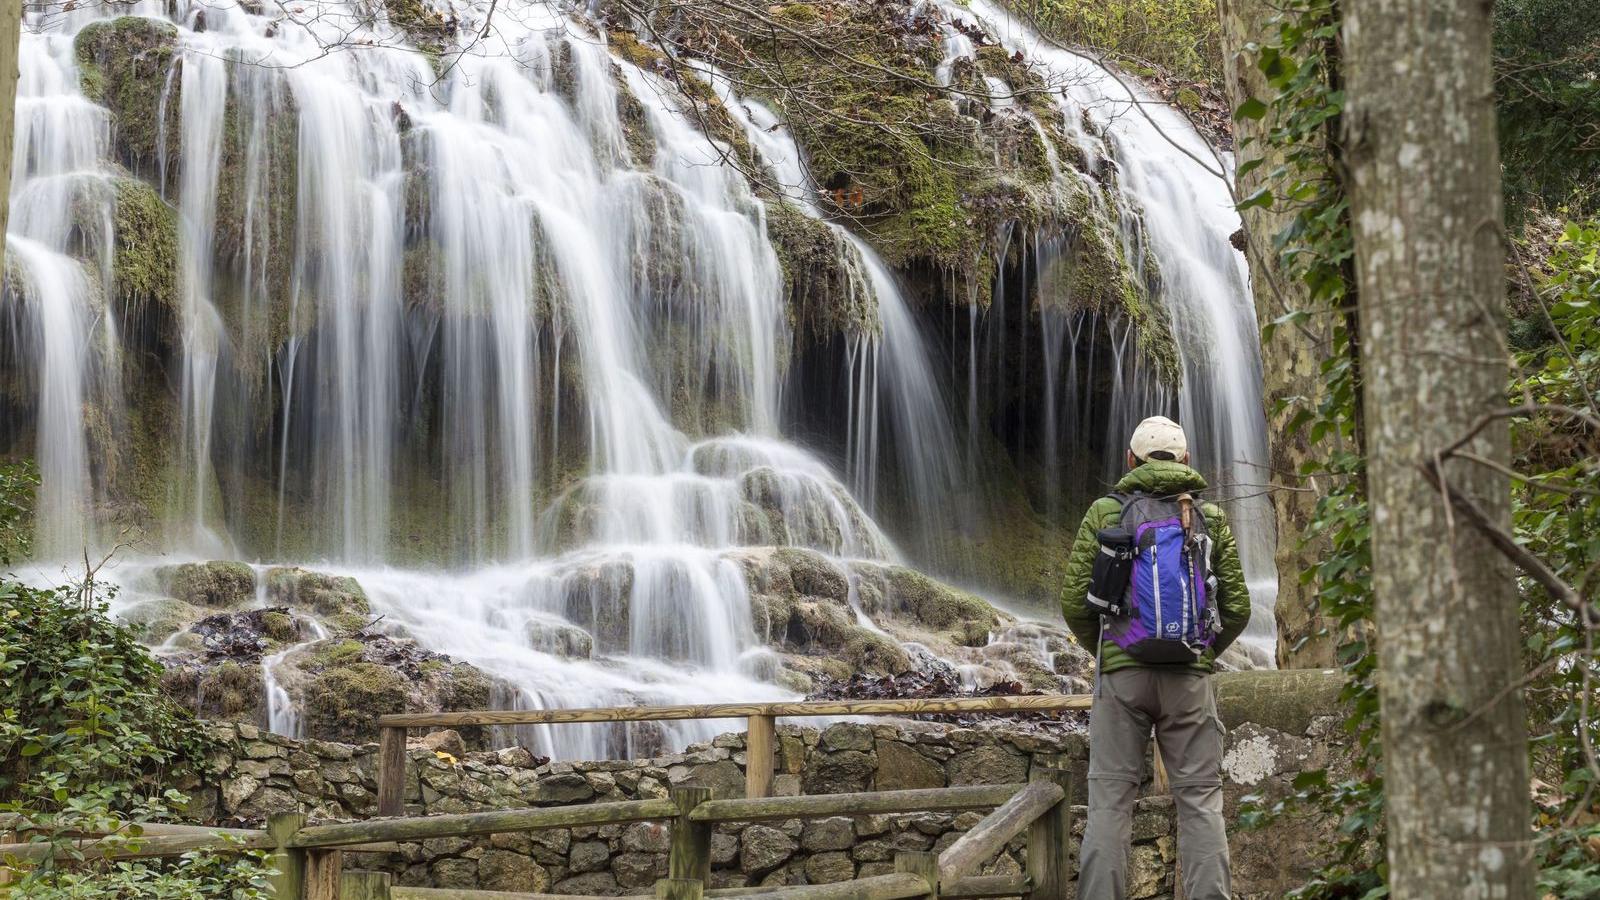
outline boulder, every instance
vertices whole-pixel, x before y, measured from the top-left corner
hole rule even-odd
[[[155,576],[163,591],[172,597],[192,605],[222,609],[237,609],[252,605],[256,599],[256,579],[254,570],[247,564],[231,561],[211,561],[164,566],[156,570]]]
[[[764,825],[752,825],[741,833],[740,869],[747,875],[758,877],[777,869],[793,855],[798,846],[793,838],[776,828]]]
[[[337,631],[348,632],[358,631],[371,620],[369,600],[359,583],[353,577],[331,575],[293,567],[274,567],[265,573],[266,591],[269,602],[290,607],[311,613]]]

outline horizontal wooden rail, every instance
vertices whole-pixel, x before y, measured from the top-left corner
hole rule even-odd
[[[1021,784],[983,785],[857,793],[763,798],[739,798],[707,801],[694,808],[688,818],[697,821],[726,822],[873,814],[963,810],[995,807],[1003,804],[1024,788]]]
[[[970,874],[984,862],[993,857],[1013,838],[1031,826],[1035,820],[1058,804],[1067,795],[1062,786],[1048,781],[1039,780],[1031,783],[968,831],[939,856],[939,874],[941,881],[949,881]]]
[[[1008,875],[969,876],[942,883],[940,889],[940,897],[946,900],[978,900],[982,898],[1017,897],[1029,895],[1032,890],[1032,879],[1025,874]]]
[[[68,842],[62,850],[70,848],[88,858],[111,859],[127,859],[178,856],[191,851],[228,851],[269,849],[273,844],[265,832],[234,829],[215,829],[224,833],[183,833],[134,838],[122,838],[112,841],[96,838]],[[37,862],[64,855],[55,843],[39,841],[0,845],[0,859],[14,858],[20,861]]]
[[[846,881],[784,888],[771,888],[764,892],[743,895],[744,900],[894,900],[925,896],[930,892],[927,882],[919,876],[905,873],[894,873]]]
[[[650,721],[729,718],[756,716],[788,717],[908,715],[971,712],[1003,713],[1014,712],[1055,712],[1090,708],[1092,695],[1049,694],[982,697],[885,699],[879,700],[799,701],[635,707],[564,708],[531,710],[472,711],[383,715],[377,719],[378,727],[433,727]]]
[[[669,799],[644,800],[596,803],[572,806],[495,810],[480,812],[393,819],[376,819],[359,822],[300,827],[287,842],[286,847],[297,848],[346,846],[382,841],[407,841],[443,837],[460,837],[561,827],[590,826],[674,818],[679,814],[676,805]]]
[[[1089,709],[1093,696],[1056,694],[983,697],[919,698],[873,700],[797,701],[689,705],[476,711],[382,715],[378,719],[380,737],[377,770],[379,815],[396,816],[403,814],[406,760],[405,729],[417,727],[503,726],[747,718],[746,797],[759,798],[770,796],[776,762],[775,718],[781,717],[903,716],[933,714],[970,713],[1000,714],[1029,712],[1044,713]]]

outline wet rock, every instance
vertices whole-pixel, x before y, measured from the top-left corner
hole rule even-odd
[[[371,619],[368,598],[356,579],[348,576],[338,576],[291,567],[275,567],[265,572],[266,590],[269,602],[311,612],[338,631],[352,632],[362,629]]]
[[[117,617],[121,622],[139,629],[142,642],[152,645],[159,644],[176,634],[187,630],[189,626],[203,618],[210,611],[174,598],[153,598],[119,611]]]
[[[159,568],[155,573],[158,583],[172,597],[193,605],[227,609],[246,607],[255,601],[256,580],[254,570],[247,564],[229,561],[213,561],[198,563],[187,563]]]

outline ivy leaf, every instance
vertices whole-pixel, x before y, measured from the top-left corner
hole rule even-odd
[[[1258,98],[1250,97],[1235,110],[1234,119],[1237,121],[1245,119],[1259,120],[1264,117],[1268,109],[1266,104]]]

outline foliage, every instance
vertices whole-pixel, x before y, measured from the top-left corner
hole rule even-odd
[[[1543,887],[1557,896],[1600,896],[1600,761],[1595,758],[1600,731],[1592,720],[1593,690],[1600,678],[1592,631],[1581,626],[1577,615],[1534,582],[1524,581],[1522,610],[1533,754]],[[1523,474],[1515,486],[1514,523],[1517,539],[1585,597],[1593,598],[1600,583],[1600,459],[1600,434],[1567,415],[1549,410],[1514,419],[1513,434],[1516,468]],[[1518,355],[1519,376],[1510,390],[1512,402],[1538,409],[1568,407],[1595,413],[1594,394],[1600,380],[1600,222],[1569,224],[1556,244],[1539,291],[1558,341]]]
[[[30,553],[32,526],[31,501],[39,482],[37,471],[31,462],[0,466],[0,566],[9,566],[14,560],[26,557]]]
[[[1568,215],[1587,216],[1600,212],[1600,131],[1575,125],[1600,121],[1600,5],[1559,0],[1501,0],[1495,4],[1496,97],[1508,214],[1515,223],[1527,208],[1566,209]]]
[[[1213,0],[1034,0],[1016,5],[1030,13],[1043,29],[1064,42],[1101,49],[1133,62],[1157,65],[1183,78],[1220,85],[1222,76],[1218,11]]]
[[[78,833],[116,833],[114,840],[136,845],[141,832],[126,822],[168,819],[182,810],[187,798],[161,784],[198,769],[212,748],[190,716],[160,692],[161,666],[139,642],[133,630],[110,621],[91,575],[77,588],[43,590],[0,578],[0,813],[20,816],[21,830],[73,857],[29,870],[15,888],[21,896],[49,898],[90,897],[147,898],[233,897],[239,900],[264,896],[265,873],[260,854],[218,855],[194,852],[169,863],[128,862],[112,864],[84,860],[62,836]],[[34,480],[29,470],[0,466],[0,538],[24,516]]]

